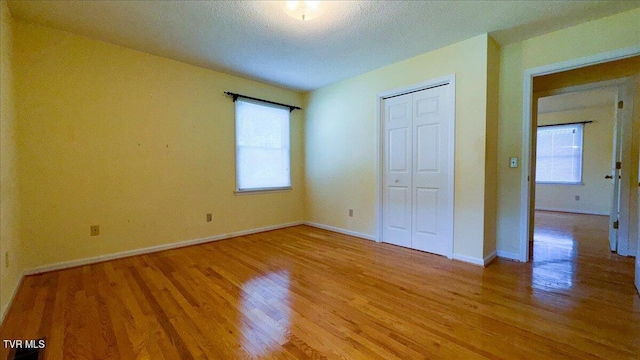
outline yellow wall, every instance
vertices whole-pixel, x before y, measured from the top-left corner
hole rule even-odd
[[[303,113],[293,111],[291,129],[292,191],[235,196],[235,177],[234,104],[224,91],[231,91],[295,105],[302,105],[302,95],[296,92],[166,59],[34,24],[16,22],[14,55],[19,142],[23,237],[28,269],[67,261],[303,220]],[[90,238],[89,226],[99,223],[101,235]],[[205,213],[213,212],[213,222],[206,223]]]
[[[522,129],[523,81],[524,71],[528,69],[637,45],[640,44],[640,31],[633,31],[633,24],[640,24],[640,8],[575,26],[502,47],[501,51],[499,148],[498,167],[498,250],[515,254],[519,253],[520,215],[520,183],[522,168],[512,169],[508,167],[508,158],[513,156],[522,157]]]
[[[376,168],[378,139],[376,135],[376,95],[381,92],[407,86],[451,74],[456,74],[456,95],[454,253],[482,260],[484,252],[485,174],[487,100],[487,55],[489,38],[486,34],[436,50],[308,93],[305,124],[306,162],[306,220],[372,236],[376,235],[375,219],[376,199]],[[354,217],[348,217],[348,209],[354,209]]]
[[[609,106],[557,112],[538,114],[538,125],[558,124],[582,121],[595,121],[584,126],[583,141],[583,185],[565,185],[537,184],[536,189],[536,209],[554,210],[609,215],[611,210],[612,192],[613,188],[610,180],[604,179],[605,175],[610,174],[613,148],[613,131],[615,115],[615,103],[613,97]],[[575,200],[576,195],[580,196],[580,201]]]
[[[18,211],[19,207],[17,158],[16,143],[16,124],[13,89],[14,85],[12,70],[12,19],[5,1],[0,2],[1,9],[0,48],[0,199],[0,320],[1,323],[22,274],[22,245],[19,238],[19,230]],[[8,263],[6,260],[5,255],[8,255]]]

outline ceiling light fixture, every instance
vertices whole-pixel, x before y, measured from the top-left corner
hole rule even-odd
[[[284,11],[290,16],[297,19],[305,21],[310,20],[319,16],[323,13],[323,8],[320,1],[284,1]]]

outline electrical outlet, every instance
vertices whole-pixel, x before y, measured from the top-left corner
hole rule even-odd
[[[7,268],[9,267],[9,253],[7,250],[4,254],[4,265],[5,263],[4,267]]]
[[[90,235],[93,236],[98,236],[100,234],[99,225],[94,225],[90,227]]]
[[[575,195],[575,201],[579,201],[580,200],[580,196],[579,195]]]
[[[349,209],[349,217],[353,217],[353,209]]]
[[[207,222],[211,222],[212,220],[212,213],[208,213],[207,215],[206,213],[206,220]]]

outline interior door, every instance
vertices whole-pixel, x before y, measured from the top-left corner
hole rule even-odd
[[[412,247],[416,249],[442,255],[447,255],[451,252],[452,226],[452,219],[450,215],[449,187],[454,185],[449,183],[449,133],[451,122],[448,85],[445,85],[413,93],[413,137],[414,141],[412,201]]]
[[[630,176],[632,167],[637,166],[630,161],[633,147],[633,139],[632,134],[634,131],[633,110],[635,94],[635,86],[633,78],[627,78],[622,86],[619,87],[619,101],[616,107],[617,113],[617,117],[622,124],[620,140],[621,154],[621,168],[619,172],[620,183],[618,240],[617,249],[618,254],[624,256],[633,256],[636,254],[637,246],[635,237],[630,237],[631,224],[636,222],[632,220],[631,207],[636,205],[632,201],[632,197],[636,189],[634,179]]]
[[[620,169],[617,169],[617,165],[621,160],[621,144],[622,120],[620,112],[616,108],[616,118],[614,124],[612,163],[611,173],[605,177],[612,180],[612,205],[610,213],[609,235],[610,249],[613,252],[617,251],[618,239],[618,229],[620,210]]]
[[[411,220],[412,154],[412,94],[407,94],[386,99],[383,101],[384,127],[385,135],[384,148],[383,201],[383,241],[389,243],[406,247],[411,247],[411,231],[412,227]]]
[[[435,87],[385,99],[381,105],[382,120],[384,132],[382,241],[393,244],[451,257],[453,240],[453,202],[452,147],[453,141],[452,136],[454,119],[450,84]]]
[[[637,248],[635,262],[635,284],[636,288],[640,295],[640,202],[638,205],[639,209],[638,214],[639,214],[638,231]],[[640,163],[639,161],[638,178],[638,185],[640,188]]]
[[[639,226],[637,246],[637,251],[635,261],[635,285],[638,292],[640,293],[640,223],[639,221]],[[639,184],[640,186],[640,181]]]

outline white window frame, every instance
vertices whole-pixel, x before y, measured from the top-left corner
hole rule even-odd
[[[584,123],[573,123],[571,124],[565,124],[549,125],[541,126],[536,129],[537,132],[536,137],[538,137],[539,131],[545,129],[560,128],[565,127],[580,128],[580,170],[579,177],[578,181],[540,181],[536,173],[536,185],[562,185],[577,186],[583,185],[584,165]],[[539,163],[539,158],[535,161]],[[537,166],[536,171],[537,172],[539,168]],[[537,142],[536,147],[540,144]],[[535,150],[537,151],[537,147]]]
[[[271,192],[278,192],[290,190],[292,189],[291,182],[291,139],[290,135],[291,131],[291,122],[290,109],[286,107],[251,99],[239,98],[235,101],[235,134],[234,138],[235,144],[235,155],[236,177],[236,188],[235,193],[238,195],[245,194]],[[288,180],[288,185],[282,186],[269,186],[250,188],[240,188],[240,182],[239,148],[240,148],[238,140],[239,134],[239,126],[238,107],[242,102],[269,108],[280,109],[286,110],[288,115],[287,119],[288,137],[287,135],[288,144],[287,142],[288,168],[287,174]]]

